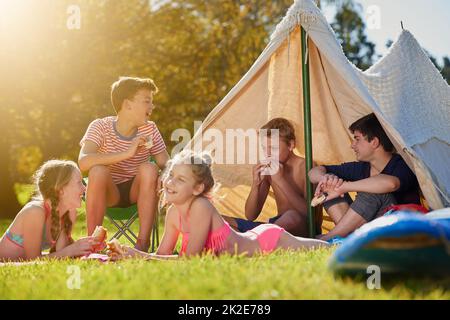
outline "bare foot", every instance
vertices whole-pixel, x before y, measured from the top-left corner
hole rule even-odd
[[[137,239],[136,245],[133,247],[136,249],[143,252],[148,253],[149,248],[150,246],[150,242],[142,239]]]

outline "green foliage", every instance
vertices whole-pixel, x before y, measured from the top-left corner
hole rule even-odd
[[[447,56],[443,58],[443,65],[440,65],[436,58],[426,51],[429,56],[430,59],[435,66],[439,71],[448,84],[450,84],[450,58]]]
[[[25,161],[22,155],[39,149],[38,163],[54,157],[76,159],[79,151],[78,143],[90,122],[95,118],[110,115],[114,113],[109,101],[110,85],[121,75],[152,77],[161,90],[154,102],[159,106],[154,113],[154,119],[159,126],[169,146],[173,145],[170,141],[170,133],[177,128],[186,128],[193,131],[193,120],[202,120],[226,93],[245,73],[266,45],[271,30],[280,20],[291,3],[287,0],[270,3],[261,0],[243,1],[166,1],[157,10],[151,11],[147,1],[77,0],[81,10],[81,30],[69,30],[66,26],[67,8],[74,1],[65,0],[59,1],[43,0],[38,3],[34,1],[24,1],[21,8],[33,13],[9,22],[10,32],[1,34],[3,43],[15,45],[6,45],[1,61],[6,72],[2,74],[2,93],[0,97],[0,106],[3,115],[0,128],[2,142],[11,153],[12,171],[16,180],[27,182],[36,165]]]
[[[14,189],[16,196],[17,194],[17,199],[20,205],[23,206],[28,202],[29,202],[32,197],[34,192],[35,192],[34,185],[32,184],[21,184],[17,183],[14,185]]]
[[[348,59],[360,69],[365,70],[369,68],[373,63],[373,59],[375,52],[375,44],[369,41],[365,32],[365,24],[362,17],[362,6],[351,0],[343,0],[341,6],[339,6],[333,23],[331,24],[343,48],[343,50]]]

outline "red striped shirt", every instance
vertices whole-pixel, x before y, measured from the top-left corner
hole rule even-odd
[[[112,116],[92,121],[88,127],[86,132],[80,142],[80,146],[83,146],[84,142],[88,140],[94,142],[99,148],[98,153],[114,153],[123,152],[129,149],[133,139],[137,136],[150,136],[153,142],[153,146],[149,149],[145,147],[140,147],[135,155],[130,158],[108,166],[112,175],[112,178],[115,184],[119,184],[128,181],[137,175],[139,165],[149,161],[149,157],[163,152],[166,148],[164,141],[155,123],[149,120],[145,125],[138,128],[136,135],[132,137],[125,137],[120,135],[117,131],[115,125],[117,117]]]

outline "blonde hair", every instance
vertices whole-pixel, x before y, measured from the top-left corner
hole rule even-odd
[[[70,182],[73,172],[78,169],[77,165],[73,161],[61,160],[49,160],[42,165],[36,172],[34,175],[34,182],[36,190],[35,200],[43,201],[48,199],[51,203],[51,228],[52,244],[50,252],[54,252],[56,249],[56,243],[62,231],[65,232],[68,238],[70,243],[74,242],[71,237],[72,223],[69,216],[69,211],[67,211],[62,215],[61,220],[57,208],[60,200],[59,197],[59,193],[63,187],[67,185]],[[62,223],[62,230],[61,229],[61,221]]]
[[[284,142],[289,143],[293,140],[295,144],[296,140],[295,129],[292,123],[288,120],[284,118],[274,118],[261,127],[261,129],[266,129],[267,131],[267,136],[270,137],[271,135],[271,130],[279,130],[279,136]]]
[[[169,160],[165,171],[163,175],[163,180],[167,179],[168,175],[175,165],[184,164],[190,165],[193,174],[195,178],[197,184],[203,184],[204,188],[203,192],[199,196],[204,196],[208,198],[208,199],[212,199],[215,193],[220,186],[220,185],[215,182],[212,171],[212,157],[207,153],[203,153],[199,154],[189,150],[183,150],[174,157],[173,159]]]

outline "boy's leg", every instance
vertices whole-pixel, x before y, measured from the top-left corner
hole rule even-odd
[[[383,210],[389,206],[396,203],[396,201],[392,194],[373,194],[371,193],[359,192],[356,197],[355,201],[351,204],[349,209],[330,232],[320,238],[324,240],[328,240],[335,236],[346,236],[351,233],[364,224],[373,220],[380,215]]]
[[[107,207],[112,206],[118,203],[120,199],[119,191],[117,187],[113,182],[109,169],[105,166],[98,165],[91,168],[88,175],[89,179],[86,194],[86,205],[87,227],[88,235],[91,235],[97,226],[102,226],[104,216]]]
[[[332,199],[334,200],[326,201],[323,205],[327,213],[331,218],[336,226],[339,222],[344,216],[348,211],[353,201],[349,195],[350,194],[345,194],[344,197],[340,198]]]
[[[236,219],[237,218],[232,217],[224,216],[221,217],[230,225],[230,227],[237,231],[239,231],[238,226]]]
[[[283,228],[288,232],[295,236],[303,236],[307,237],[308,235],[307,219],[306,215],[300,213],[294,210],[289,210],[284,213],[278,217],[273,223]]]
[[[139,218],[138,249],[143,251],[147,251],[150,243],[150,235],[154,221],[157,202],[157,192],[158,170],[157,166],[151,163],[144,163],[139,166],[138,171],[130,191],[130,199],[131,203],[137,203]]]
[[[294,236],[288,232],[284,232],[280,234],[280,238],[277,244],[277,248],[280,248],[293,250],[297,250],[301,249],[306,250],[311,250],[321,248],[325,248],[331,246],[327,242],[315,239],[299,237]]]
[[[336,236],[344,237],[351,233],[358,228],[367,222],[362,216],[350,208],[335,227],[328,233],[324,235],[317,237],[322,240],[328,240]]]
[[[230,227],[239,232],[245,232],[254,228],[261,224],[260,222],[257,222],[239,218],[230,217],[226,216],[222,216],[222,217],[230,226]]]

